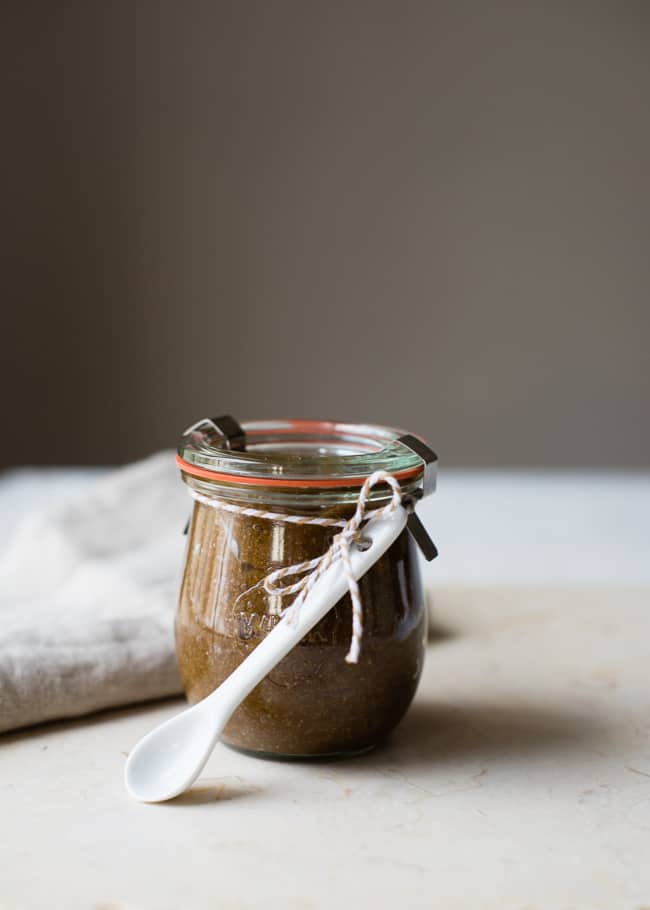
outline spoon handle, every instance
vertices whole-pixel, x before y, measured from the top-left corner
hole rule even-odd
[[[222,727],[241,702],[329,611],[346,592],[348,585],[341,561],[337,559],[315,583],[295,616],[285,616],[233,672],[205,701],[214,700],[215,720]],[[363,529],[364,538],[373,542],[365,551],[352,547],[350,551],[350,562],[354,579],[359,580],[386,551],[405,528],[408,515],[402,506],[386,516],[371,519]]]

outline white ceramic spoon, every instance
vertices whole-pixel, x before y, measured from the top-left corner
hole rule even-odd
[[[347,584],[341,561],[337,559],[316,582],[300,608],[297,619],[283,618],[226,680],[212,693],[194,706],[165,722],[144,737],[129,754],[125,769],[125,786],[130,795],[143,802],[158,802],[171,799],[188,789],[201,772],[230,716],[245,698],[279,662],[326,614],[346,592]],[[360,579],[383,554],[404,529],[407,518],[406,510],[401,506],[387,516],[371,519],[363,529],[363,537],[372,542],[364,551],[351,546],[350,557],[354,578]]]

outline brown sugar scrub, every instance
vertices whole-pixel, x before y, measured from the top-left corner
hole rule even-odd
[[[220,685],[274,627],[293,598],[267,592],[264,581],[272,571],[323,556],[339,529],[282,520],[281,515],[347,520],[353,515],[362,483],[375,470],[385,470],[398,479],[403,495],[417,496],[423,485],[424,460],[400,441],[400,431],[376,427],[306,421],[266,421],[232,426],[217,419],[194,425],[181,440],[178,460],[184,481],[199,500],[194,501],[176,621],[177,658],[183,686],[191,704],[202,699]],[[240,749],[277,757],[309,757],[346,754],[367,750],[386,736],[402,718],[414,696],[423,665],[426,634],[426,620],[416,546],[406,529],[358,583],[363,607],[363,638],[358,663],[346,662],[352,625],[352,602],[348,593],[243,701],[226,726],[221,740]],[[389,503],[392,491],[383,484],[371,490],[369,510]],[[244,513],[245,509],[275,513],[278,519]]]

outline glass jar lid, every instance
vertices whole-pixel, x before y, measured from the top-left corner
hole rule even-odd
[[[186,430],[179,443],[177,462],[183,472],[192,477],[223,483],[306,489],[360,487],[369,475],[378,470],[387,471],[411,488],[425,486],[424,493],[432,491],[436,457],[423,441],[398,429],[375,425],[311,420],[280,420],[250,421],[239,425],[231,418],[203,419]],[[428,451],[432,458],[424,457]]]

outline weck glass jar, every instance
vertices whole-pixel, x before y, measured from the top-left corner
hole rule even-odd
[[[217,687],[275,626],[291,599],[267,592],[263,580],[274,570],[320,556],[328,549],[337,528],[290,523],[244,514],[243,508],[293,515],[347,519],[353,514],[362,484],[373,471],[384,470],[396,477],[406,497],[422,492],[424,460],[400,440],[401,431],[384,427],[313,421],[264,421],[239,424],[216,418],[193,425],[181,439],[177,460],[184,481],[196,497],[190,522],[176,622],[177,661],[189,703],[200,701]],[[359,753],[377,744],[400,721],[414,696],[424,661],[426,619],[417,554],[412,536],[405,530],[359,582],[363,608],[363,644],[358,664],[346,663],[352,622],[350,595],[346,595],[243,701],[225,728],[222,740],[235,748],[274,757],[312,757]],[[383,506],[390,500],[390,488],[384,484],[371,490],[369,508]],[[217,502],[237,508],[213,507]]]

